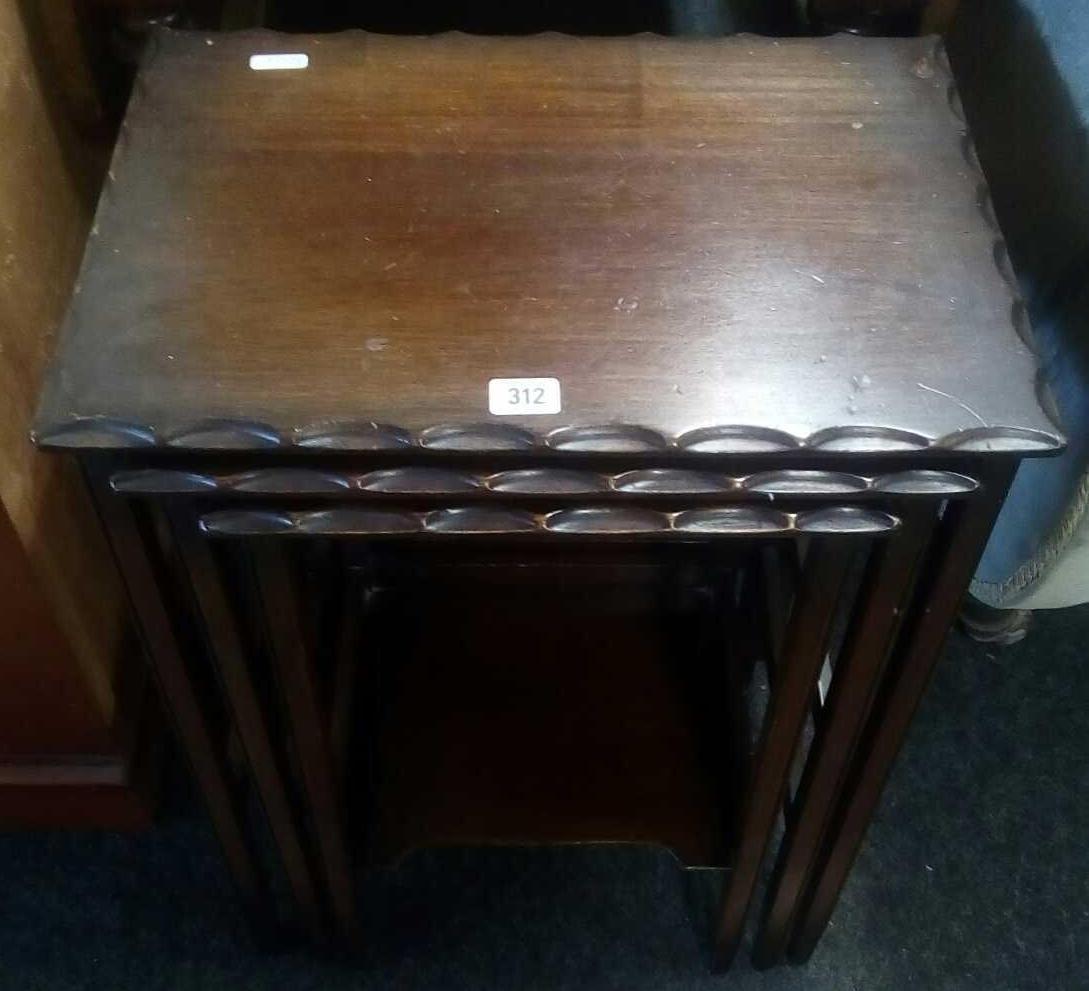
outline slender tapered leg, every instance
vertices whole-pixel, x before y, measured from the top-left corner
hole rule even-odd
[[[789,770],[804,724],[812,692],[825,655],[826,644],[855,544],[848,540],[815,540],[810,548],[785,635],[781,663],[765,717],[742,808],[739,833],[722,902],[715,940],[715,967],[726,968],[735,956],[760,868],[788,778]]]
[[[783,644],[790,608],[799,578],[798,547],[794,544],[783,544],[774,542],[760,550],[759,560],[760,586],[765,601],[764,610],[769,667],[773,672],[782,654]]]
[[[358,943],[359,935],[351,861],[348,852],[343,811],[330,744],[328,723],[305,640],[297,595],[282,542],[274,538],[258,538],[250,544],[270,649],[280,682],[317,842],[319,855],[335,920],[342,937],[351,944]]]
[[[255,925],[261,933],[271,931],[271,900],[245,827],[240,801],[233,787],[224,751],[215,742],[209,720],[193,684],[161,592],[161,585],[130,503],[110,490],[107,464],[92,458],[83,463],[95,502],[108,535],[127,592],[145,652],[158,683],[165,709],[169,712],[227,860],[228,866]]]
[[[862,580],[860,601],[854,607],[855,618],[835,670],[833,682],[813,740],[769,887],[753,953],[754,963],[759,967],[770,966],[783,958],[800,900],[836,805],[845,774],[865,723],[914,582],[918,562],[926,548],[937,517],[938,505],[930,505],[902,515],[903,527],[897,535],[875,547]]]
[[[900,632],[890,670],[873,713],[861,752],[849,775],[840,809],[830,830],[826,847],[806,894],[788,950],[789,960],[802,963],[810,957],[830,918],[880,797],[889,773],[902,744],[968,584],[1002,504],[1017,465],[1009,463],[980,478],[986,488],[979,498],[950,505],[933,542],[933,551],[923,568],[915,603]]]
[[[323,928],[320,900],[260,701],[250,673],[249,663],[237,623],[209,544],[199,531],[196,518],[183,506],[173,505],[168,513],[175,544],[203,622],[205,636],[228,698],[239,735],[293,894],[308,930],[319,936]]]

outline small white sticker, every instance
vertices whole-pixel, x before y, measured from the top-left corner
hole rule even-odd
[[[255,54],[250,56],[249,63],[250,68],[257,71],[278,70],[290,70],[307,69],[309,62],[308,55],[304,53],[271,53],[267,54]]]
[[[561,411],[561,391],[559,379],[553,378],[500,378],[490,380],[488,384],[488,396],[489,412],[494,415],[541,415],[556,414]]]

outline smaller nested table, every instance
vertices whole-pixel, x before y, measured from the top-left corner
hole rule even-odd
[[[269,823],[297,918],[355,940],[353,862],[382,863],[423,842],[622,840],[668,844],[685,861],[729,868],[716,932],[719,963],[735,955],[777,817],[786,819],[754,949],[760,964],[807,957],[827,920],[1010,480],[1022,458],[1058,451],[1062,437],[1037,403],[1031,337],[941,51],[932,40],[717,40],[221,35],[156,33],[136,86],[37,423],[38,444],[75,455],[85,468],[132,598],[135,618],[241,889],[256,907],[268,903],[243,798],[251,786]],[[767,665],[770,692],[762,711],[748,717],[756,667]]]

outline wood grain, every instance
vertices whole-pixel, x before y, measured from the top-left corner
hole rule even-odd
[[[661,580],[662,555],[623,565],[596,547],[557,569],[544,561],[517,571],[492,566],[490,580],[466,566],[415,571],[425,579],[414,589],[394,589],[379,649],[385,689],[377,715],[373,855],[380,863],[425,845],[623,842],[663,844],[690,865],[722,865],[730,835],[739,783],[730,779],[730,730],[719,706],[726,664],[705,641],[709,617],[692,610],[665,611],[652,583]],[[597,584],[585,573],[597,565],[608,577]]]
[[[2,626],[2,689],[0,695],[0,763],[77,754],[93,755],[100,760],[109,756],[116,746],[107,724],[79,674],[74,655],[46,603],[16,533],[6,515],[0,511],[0,587],[5,591],[0,606]]]
[[[636,424],[650,430],[576,439],[584,450],[655,448],[699,427],[740,424],[777,432],[774,437],[850,451],[918,448],[973,427],[978,449],[1018,450],[1056,447],[1057,431],[1035,403],[1033,355],[1011,326],[1014,293],[995,265],[996,232],[979,210],[979,177],[965,157],[966,140],[933,39],[578,39],[548,35],[529,38],[236,35],[162,33],[140,76],[38,424],[44,439],[81,416],[139,424],[136,433],[97,424],[92,437],[55,436],[58,445],[175,442],[188,447],[267,447],[298,440],[339,421],[394,424],[414,443],[434,425],[490,422],[485,394],[490,377],[555,376],[562,381],[564,411],[554,416],[502,417],[502,428],[525,427],[530,438],[573,424]],[[247,64],[252,52],[304,51],[309,69],[255,73]],[[462,436],[462,448],[500,443],[490,436]]]
[[[78,60],[59,67],[47,56],[74,52],[71,4],[57,3],[32,21],[23,21],[23,5],[13,0],[0,0],[0,105],[5,151],[0,157],[0,575],[4,592],[0,607],[0,752],[9,761],[38,759],[45,755],[93,755],[94,761],[113,760],[115,773],[124,776],[124,757],[108,730],[114,715],[115,662],[122,636],[120,593],[98,527],[74,465],[39,457],[29,442],[29,426],[42,375],[77,269],[106,150],[87,142],[84,111],[93,116],[91,84]],[[35,791],[24,789],[17,795],[4,791],[21,809],[21,822],[34,820]],[[80,805],[77,782],[55,801]],[[16,771],[9,765],[7,783],[15,782]],[[95,806],[93,795],[83,808]]]

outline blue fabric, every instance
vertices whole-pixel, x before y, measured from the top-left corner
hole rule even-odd
[[[1043,375],[1051,388],[1068,434],[1068,448],[1058,459],[1027,460],[1021,468],[977,572],[976,584],[1000,584],[1038,551],[1040,544],[1057,526],[1089,461],[1089,379],[1084,366],[1078,360],[1071,360],[1067,337],[1071,333],[1089,334],[1089,288],[1083,284],[1062,306],[1045,304],[1032,316]],[[990,597],[985,589],[977,589],[977,594],[986,599]]]
[[[1083,0],[1024,0],[1024,6],[1037,25],[1039,34],[1052,54],[1056,65],[1084,119],[1089,115],[1089,9]]]
[[[972,590],[983,600],[999,606],[1000,586],[1022,565],[1032,560],[1063,517],[1089,462],[1089,157],[1085,138],[1089,112],[1089,4],[1083,0],[962,0],[960,16],[948,43],[971,129],[1032,318],[1043,376],[1052,393],[1070,443],[1066,452],[1057,458],[1024,463],[979,568]]]

